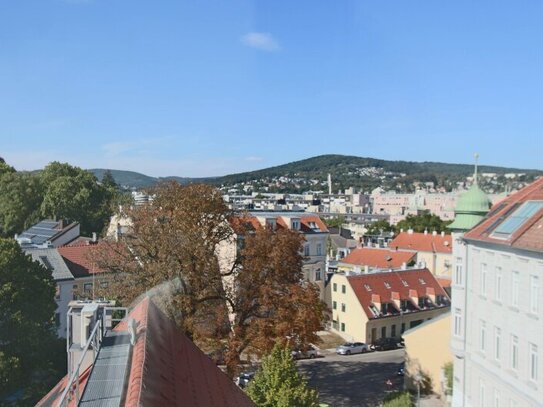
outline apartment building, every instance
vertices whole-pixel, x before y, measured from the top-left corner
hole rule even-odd
[[[468,224],[472,217],[466,217],[453,225],[454,253],[455,265],[452,284],[452,330],[451,349],[454,355],[454,375],[453,406],[543,406],[543,375],[542,371],[543,329],[543,307],[540,288],[543,277],[543,177],[493,207],[487,215],[475,225]],[[464,234],[462,228],[475,226]],[[485,205],[483,197],[479,204]]]
[[[431,232],[417,233],[412,230],[399,233],[389,244],[389,249],[394,250],[411,252],[417,254],[417,262],[422,263],[435,275],[441,277],[450,277],[452,266],[452,240],[451,236],[444,233]]]
[[[370,248],[365,247],[352,250],[350,254],[338,262],[337,267],[338,271],[348,272],[351,271],[359,273],[364,272],[368,272],[375,269],[392,269],[407,268],[407,265],[414,265],[416,258],[416,253],[410,252],[393,251],[388,249]]]
[[[413,268],[404,270],[380,271],[365,274],[359,274],[348,272],[334,274],[327,286],[330,290],[328,305],[332,311],[332,330],[342,336],[345,340],[372,343],[379,338],[390,337],[399,337],[405,330],[417,326],[427,320],[450,311],[450,301],[449,297],[429,270]]]

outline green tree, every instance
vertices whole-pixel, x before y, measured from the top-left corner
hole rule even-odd
[[[51,272],[25,254],[15,240],[0,238],[0,405],[2,399],[13,392],[23,390],[25,400],[23,404],[31,404],[60,378],[60,371],[65,369],[62,360],[63,350],[56,338],[53,316],[56,306],[54,298],[55,286],[51,276]]]
[[[113,211],[112,204],[115,195],[114,191],[99,184],[96,178],[92,173],[70,165],[53,162],[43,169],[41,177],[46,189],[41,207],[41,216],[57,219],[63,219],[80,222],[81,228],[81,233],[88,235],[94,232],[101,232]]]
[[[106,170],[103,175],[101,182],[101,184],[106,188],[111,189],[118,189],[118,185],[115,180],[110,170]]]
[[[322,221],[329,227],[338,227],[342,226],[345,222],[345,220],[344,216],[341,216],[340,214],[340,216],[329,219],[321,218]]]
[[[247,387],[247,393],[256,405],[260,407],[287,407],[291,406],[304,407],[309,407],[318,406],[318,392],[307,387],[307,380],[299,373],[293,360],[289,348],[276,345],[268,356],[263,359],[261,368]]]
[[[375,222],[370,223],[367,227],[366,235],[379,235],[382,233],[390,232],[394,230],[394,227],[390,225],[390,224],[387,220],[383,219]]]
[[[40,216],[40,207],[43,197],[43,186],[39,177],[27,173],[13,172],[7,172],[0,176],[0,236],[7,237],[12,237],[15,233],[19,233],[38,221]]]
[[[413,403],[411,395],[407,392],[395,392],[387,395],[383,401],[383,407],[412,407]]]
[[[430,232],[436,231],[439,232],[443,231],[448,233],[447,226],[452,222],[448,221],[444,221],[436,215],[431,214],[429,211],[425,211],[418,215],[409,215],[403,220],[399,222],[396,226],[396,230],[399,231],[402,229],[406,230],[411,229],[415,232],[423,232],[426,230]]]
[[[451,362],[447,362],[443,367],[444,375],[446,379],[446,385],[445,394],[450,395],[452,395],[453,391],[453,363]]]

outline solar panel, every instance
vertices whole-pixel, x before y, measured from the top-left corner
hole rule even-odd
[[[543,206],[543,201],[527,201],[514,212],[506,219],[495,229],[494,234],[500,235],[506,237],[512,234],[517,230],[529,219],[539,211]]]

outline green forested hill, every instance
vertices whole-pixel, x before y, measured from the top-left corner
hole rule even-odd
[[[249,172],[210,178],[188,178],[176,177],[156,178],[129,171],[110,170],[117,182],[122,185],[137,188],[150,186],[162,180],[173,179],[181,183],[194,182],[204,182],[219,186],[232,186],[242,183],[252,183],[256,188],[269,185],[270,181],[282,177],[288,178],[282,181],[283,187],[275,185],[270,189],[285,192],[298,192],[302,190],[308,190],[311,185],[316,189],[325,182],[329,172],[332,176],[333,182],[336,188],[343,189],[350,186],[365,189],[381,186],[409,190],[413,182],[429,182],[449,188],[460,182],[473,173],[473,164],[456,164],[433,162],[392,161],[361,157],[338,155],[323,155],[281,165]],[[526,181],[532,180],[534,176],[543,174],[543,171],[481,165],[478,170],[482,173],[495,173],[502,176],[507,173],[524,173]],[[105,170],[93,168],[93,172],[100,180]]]

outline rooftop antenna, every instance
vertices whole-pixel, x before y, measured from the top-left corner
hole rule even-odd
[[[474,155],[475,162],[474,177],[474,184],[477,185],[478,185],[478,163],[479,155],[480,154],[476,153]]]

